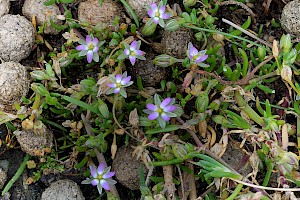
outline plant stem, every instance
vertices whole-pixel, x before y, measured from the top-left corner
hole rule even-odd
[[[243,184],[239,183],[233,192],[226,200],[234,200],[240,192],[243,187]]]
[[[3,190],[1,195],[4,196],[9,190],[21,175],[23,172],[26,166],[28,159],[29,161],[30,156],[31,155],[27,154],[26,155],[24,158],[24,159],[19,168],[15,174],[7,184]]]

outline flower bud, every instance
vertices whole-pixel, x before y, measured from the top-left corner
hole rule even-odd
[[[102,116],[106,119],[110,118],[109,117],[109,112],[107,104],[99,98],[98,101],[98,108]]]
[[[284,35],[286,34],[283,34],[280,40],[280,48],[283,48],[284,53],[285,52],[289,52],[292,46],[291,38],[290,34]]]
[[[299,161],[297,155],[291,152],[285,152],[285,151],[281,153],[279,159],[278,157],[279,161],[276,163],[278,164],[278,168],[282,174],[286,175],[291,173],[293,169],[297,170],[299,167]]]
[[[282,79],[288,82],[291,81],[292,77],[292,71],[290,67],[291,66],[283,65],[283,67],[281,71],[281,75]]]
[[[175,157],[180,158],[184,158],[188,153],[184,146],[184,145],[179,144],[175,143],[177,144],[172,145],[172,151]]]
[[[207,15],[205,18],[205,23],[208,25],[210,25],[214,23],[215,21],[214,17],[210,15]]]
[[[169,31],[173,31],[177,30],[180,26],[179,22],[175,19],[172,19],[170,20],[166,23],[164,29],[165,27],[165,30]]]
[[[199,95],[196,100],[196,104],[197,112],[200,113],[204,112],[207,108],[209,104],[209,98],[207,93],[203,93]]]
[[[184,0],[183,2],[184,6],[190,7],[195,5],[197,2],[197,0]]]
[[[258,47],[257,52],[258,57],[260,62],[263,62],[266,55],[266,50],[263,48],[262,47]]]
[[[153,61],[154,64],[161,67],[168,67],[174,64],[179,60],[171,56],[164,54],[163,54],[161,55],[156,56],[154,60]]]
[[[145,36],[149,36],[153,34],[155,31],[157,26],[158,25],[150,21],[148,21],[145,25],[142,30],[142,34]]]
[[[295,49],[293,49],[289,52],[284,54],[283,58],[283,62],[286,64],[292,64],[294,63],[297,56],[297,50]]]

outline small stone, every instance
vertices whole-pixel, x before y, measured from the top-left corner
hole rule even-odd
[[[58,15],[62,15],[57,5],[53,4],[49,6],[46,6],[43,4],[49,0],[26,0],[24,4],[22,9],[23,15],[27,17],[27,19],[31,20],[33,15],[36,16],[36,20],[38,25],[41,26],[45,23],[46,25],[44,31],[45,34],[58,34],[60,31],[52,27],[50,23],[50,19],[55,23],[60,25],[63,23],[57,17]]]
[[[1,168],[0,169],[0,189],[2,189],[7,180],[7,174],[5,170]]]
[[[47,153],[49,148],[52,148],[53,144],[53,134],[50,130],[46,129],[43,133],[34,133],[33,130],[17,130],[12,133],[16,135],[17,141],[18,141],[20,145],[22,150],[30,155],[35,156],[43,156],[46,151]]]
[[[127,2],[130,6],[135,12],[139,19],[142,20],[145,18],[149,17],[147,13],[147,9],[146,6],[147,6],[154,2],[155,3],[159,2],[157,1],[159,0],[127,0]],[[129,16],[130,14],[126,8],[126,12],[127,12]]]
[[[115,2],[111,0],[107,0],[103,1],[102,6],[99,5],[99,1],[97,0],[88,0],[83,2],[82,1],[79,5],[78,10],[78,19],[82,22],[87,22],[92,25],[95,25],[100,24],[98,25],[106,24],[111,25],[116,17],[122,18],[121,17],[120,6]]]
[[[0,0],[0,17],[4,15],[8,14],[10,6],[10,0]]]
[[[142,165],[145,177],[146,175],[148,170],[142,161],[138,160],[134,157],[132,157],[133,150],[134,149],[130,147],[126,147],[125,145],[119,148],[116,155],[115,159],[113,160],[112,169],[116,174],[115,176],[116,180],[124,186],[130,189],[131,190],[138,190],[140,186],[140,168]]]
[[[300,4],[299,0],[294,0],[285,5],[285,6],[282,11],[281,18],[281,20],[280,20],[282,28],[288,33],[295,36],[300,36],[300,14],[299,16],[300,10]]]
[[[158,52],[163,54],[167,54],[173,56],[177,58],[182,59],[186,57],[186,50],[187,52],[189,42],[192,42],[193,38],[193,34],[192,30],[184,28],[181,28],[174,31],[164,31],[162,35],[162,38],[161,43],[154,43],[153,45],[153,49]]]
[[[61,180],[51,183],[51,184],[42,194],[42,200],[83,200],[85,199],[82,193],[82,192],[76,182],[69,180],[65,179],[67,180]]]
[[[26,96],[26,95],[29,90],[30,80],[29,82],[28,74],[25,67],[22,65],[18,63],[14,62],[5,62],[0,64],[0,72],[1,70],[0,77],[0,110],[4,111],[9,112],[13,110],[13,104],[21,102],[21,100],[22,96]]]
[[[145,54],[146,60],[144,61],[137,60],[135,66],[130,67],[128,71],[130,72],[128,73],[134,77],[138,77],[139,75],[142,79],[143,86],[149,87],[150,86],[154,86],[159,83],[166,78],[167,74],[166,69],[158,66],[153,63],[153,59],[155,58],[155,55],[151,53],[147,53]]]
[[[34,42],[34,29],[31,23],[25,17],[18,15],[12,15],[8,14],[1,17],[0,18],[0,58],[5,61],[13,61],[18,62],[27,57],[31,52]]]

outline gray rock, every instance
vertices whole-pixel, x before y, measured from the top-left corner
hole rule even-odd
[[[83,200],[85,199],[78,185],[73,181],[69,180],[65,179],[67,180],[60,180],[52,183],[42,194],[42,200]]]
[[[8,14],[0,17],[0,58],[6,62],[11,61],[19,62],[23,59],[28,57],[31,52],[34,42],[34,29],[30,21],[28,21],[25,17],[18,15],[12,15]]]
[[[300,14],[299,16],[300,10],[300,4],[299,0],[294,0],[285,5],[285,6],[282,11],[281,20],[280,20],[282,28],[288,33],[295,36],[300,36]]]
[[[10,1],[8,0],[0,0],[0,17],[4,15],[8,14],[10,6]]]
[[[23,15],[27,17],[27,19],[31,20],[33,15],[37,16],[36,17],[37,24],[41,26],[45,23],[46,25],[44,31],[45,34],[58,34],[59,30],[53,28],[50,23],[50,18],[54,23],[58,24],[62,24],[62,23],[59,19],[58,21],[57,15],[61,15],[61,13],[57,5],[55,4],[49,6],[45,6],[44,3],[45,2],[49,0],[26,0],[24,4],[22,9]]]

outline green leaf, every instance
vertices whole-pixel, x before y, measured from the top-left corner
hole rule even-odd
[[[55,23],[52,19],[50,19],[50,23],[52,27],[58,30],[63,30],[69,27],[67,26],[69,25],[59,25]]]
[[[75,99],[71,97],[63,95],[62,98],[63,99],[69,102],[79,106],[92,112],[96,114],[100,114],[100,110],[99,112],[98,108],[95,107],[79,100],[77,99]]]
[[[44,2],[45,7],[46,6],[49,6],[55,4],[55,0],[50,0],[46,2]]]
[[[72,3],[75,1],[73,0],[60,0],[60,2],[65,4]]]
[[[137,26],[138,28],[139,26],[139,21],[137,16],[133,9],[131,7],[126,1],[127,0],[120,0],[122,4],[123,4],[125,8],[129,13],[135,22]]]
[[[180,129],[181,126],[177,125],[169,125],[167,126],[163,129],[160,127],[152,129],[146,131],[146,134],[154,134],[158,133],[169,132],[174,131]]]

